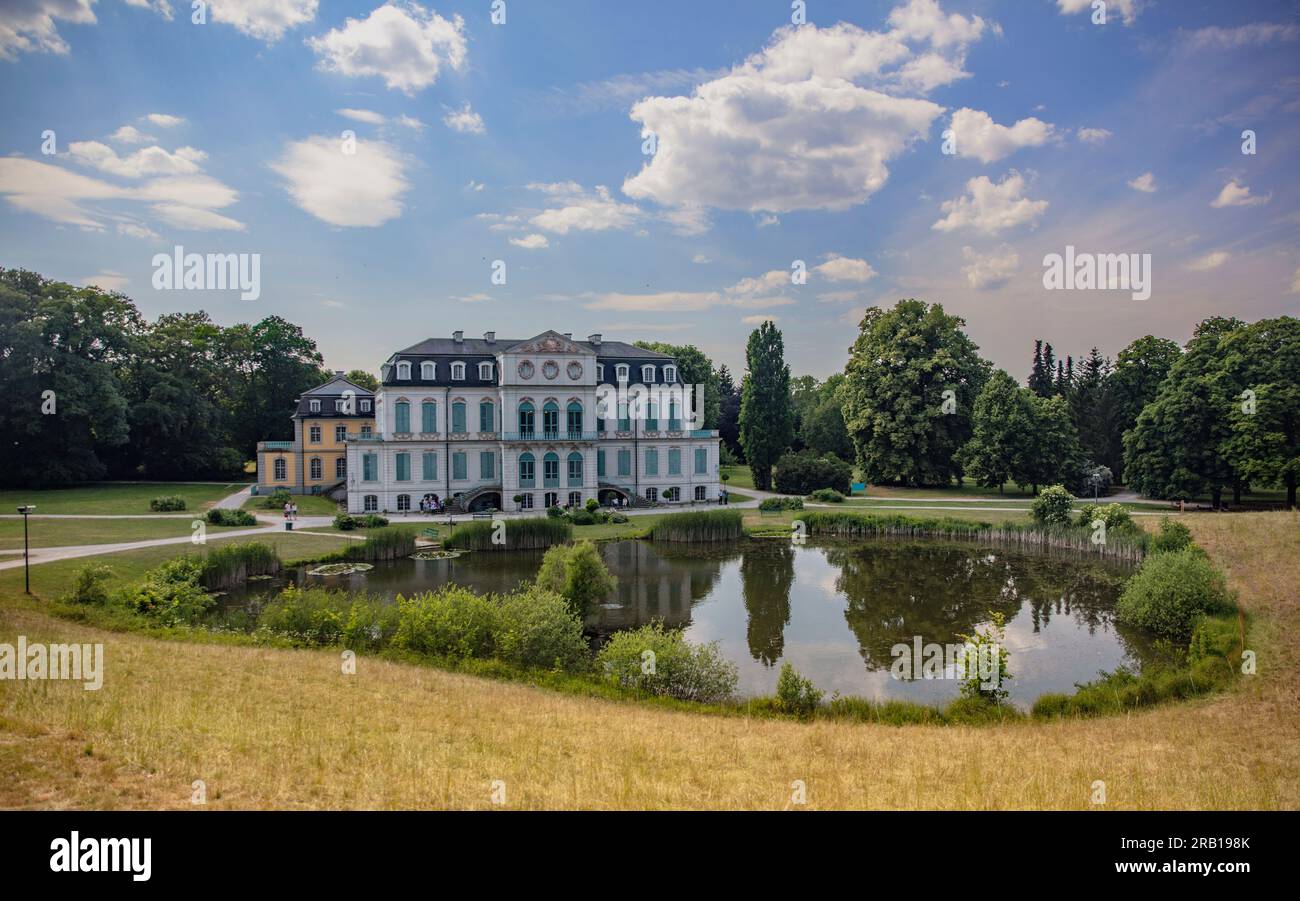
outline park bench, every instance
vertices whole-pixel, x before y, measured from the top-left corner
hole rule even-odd
[[[426,528],[421,531],[421,536],[432,541],[438,541],[439,533],[436,528]]]
[[[489,520],[494,517],[494,513],[491,511],[479,511],[471,514],[473,519],[478,520]]]

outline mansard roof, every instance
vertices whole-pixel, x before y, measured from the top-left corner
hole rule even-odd
[[[396,352],[390,359],[434,356],[470,360],[491,358],[500,353],[514,350],[521,345],[526,345],[550,335],[555,335],[577,347],[581,351],[594,353],[601,359],[607,357],[633,360],[673,360],[670,355],[638,347],[627,342],[602,340],[598,345],[591,342],[565,339],[563,335],[552,331],[547,331],[531,339],[519,339],[499,338],[490,342],[483,338],[467,338],[457,341],[453,338],[428,338],[414,345]]]

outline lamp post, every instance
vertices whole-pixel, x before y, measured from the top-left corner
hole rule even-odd
[[[29,551],[28,546],[28,515],[36,509],[36,505],[32,504],[17,507],[17,512],[23,515],[24,531],[24,563],[25,593],[30,595]]]

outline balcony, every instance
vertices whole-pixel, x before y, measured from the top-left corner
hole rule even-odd
[[[378,442],[383,440],[381,436],[377,434],[360,434],[348,433],[346,437],[348,441],[367,442]]]
[[[524,442],[588,441],[596,440],[597,432],[557,430],[555,431],[537,431],[507,432],[503,434],[503,441]]]
[[[290,441],[263,441],[258,443],[258,451],[282,451],[294,449],[294,442]]]

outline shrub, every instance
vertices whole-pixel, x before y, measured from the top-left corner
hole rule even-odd
[[[586,511],[593,513],[601,507],[597,499],[593,498],[589,498],[585,504]]]
[[[382,528],[389,525],[389,519],[381,515],[371,513],[364,515],[357,520],[359,528]]]
[[[818,489],[809,495],[811,500],[820,502],[841,503],[845,500],[845,496],[838,491],[831,489]]]
[[[1190,637],[1198,620],[1204,615],[1231,611],[1235,606],[1224,577],[1203,554],[1192,546],[1182,550],[1155,554],[1145,559],[1139,570],[1128,582],[1116,608],[1117,616],[1121,622],[1143,629],[1163,638],[1185,641]]]
[[[560,545],[552,547],[546,552],[536,578],[536,585],[541,589],[560,595],[567,601],[572,612],[578,616],[585,616],[616,589],[616,580],[606,567],[600,553],[590,541],[582,541],[572,545]]]
[[[608,515],[609,522],[617,524],[625,524],[629,522],[629,518],[626,514],[619,512],[614,512]]]
[[[117,596],[120,603],[132,610],[155,618],[165,625],[198,622],[215,602],[215,598],[202,589],[200,582],[203,571],[203,562],[197,558],[181,557],[166,562],[147,573],[141,583],[121,591]]]
[[[352,650],[378,650],[391,640],[397,625],[397,608],[365,595],[353,595],[340,591],[289,586],[264,607],[259,618],[259,626],[306,646],[341,645]]]
[[[255,526],[257,522],[256,517],[247,511],[240,509],[212,508],[207,511],[206,518],[208,523],[221,526]]]
[[[1072,507],[1075,499],[1063,485],[1053,485],[1043,490],[1031,505],[1030,512],[1035,521],[1044,525],[1069,525]]]
[[[341,531],[351,531],[357,528],[358,522],[356,518],[346,513],[338,513],[333,520],[333,527]]]
[[[547,518],[558,519],[565,517],[566,513],[562,508],[556,505],[547,508],[546,513]]]
[[[282,510],[285,504],[291,502],[291,496],[288,491],[281,489],[277,489],[267,496],[263,504],[264,508]]]
[[[775,498],[766,498],[760,501],[759,507],[760,511],[773,512],[779,512],[787,510],[804,510],[804,504],[803,499],[798,497],[779,497]]]
[[[496,530],[493,521],[479,520],[457,524],[444,542],[445,548],[478,551],[539,550],[568,542],[572,536],[572,524],[564,519],[536,518],[510,519],[505,524],[504,543],[496,544],[492,540]]]
[[[730,698],[738,683],[738,668],[724,658],[717,643],[695,645],[685,640],[680,630],[667,630],[658,622],[634,630],[616,632],[607,642],[597,656],[598,667],[613,681],[622,687],[689,701],[716,702]]]
[[[810,717],[816,710],[825,692],[818,690],[812,680],[799,675],[789,662],[784,662],[778,678],[776,689],[777,698],[782,711],[803,718]]]
[[[104,605],[108,600],[109,595],[103,584],[113,575],[113,571],[108,566],[101,564],[90,564],[78,570],[73,590],[67,599],[75,603],[86,604]]]
[[[392,643],[394,647],[438,657],[463,658],[490,658],[495,648],[495,635],[498,629],[499,607],[492,599],[456,585],[448,584],[436,590],[406,598],[399,595],[397,599],[397,626]]]
[[[160,512],[165,512],[184,511],[186,508],[186,502],[183,497],[176,495],[154,497],[149,504],[151,511]]]
[[[1099,505],[1092,503],[1085,503],[1080,509],[1076,522],[1077,526],[1090,529],[1093,522],[1099,520],[1105,524],[1107,535],[1118,532],[1129,533],[1134,533],[1138,530],[1128,510],[1118,503]]]
[[[586,526],[595,524],[596,518],[593,513],[584,509],[576,510],[570,515],[569,519],[572,524],[578,526]]]
[[[818,456],[814,451],[806,450],[796,453],[788,453],[779,458],[776,464],[773,479],[776,491],[786,494],[807,495],[818,489],[833,489],[843,494],[849,494],[852,472],[850,465],[832,454]]]
[[[1151,541],[1152,552],[1156,553],[1181,551],[1192,545],[1192,538],[1190,529],[1184,524],[1166,516],[1161,519],[1159,532]]]
[[[571,671],[585,670],[590,666],[590,651],[583,633],[582,622],[573,612],[567,600],[554,592],[532,586],[499,598],[499,614],[495,645],[497,656],[504,661],[519,665]]]
[[[707,510],[665,516],[651,530],[650,537],[656,541],[704,542],[734,540],[743,536],[743,515],[740,511],[728,510]]]
[[[1095,494],[1099,496],[1104,496],[1108,494],[1113,480],[1113,474],[1108,467],[1090,461],[1086,461],[1080,465],[1071,481],[1071,486],[1083,495]]]
[[[988,701],[999,705],[1008,698],[1010,693],[1005,687],[1006,682],[1012,678],[1008,668],[1009,653],[1005,646],[1005,615],[997,611],[988,611],[990,625],[975,629],[974,634],[958,636],[965,642],[962,670],[958,674],[961,679],[959,688],[962,699]],[[985,662],[993,654],[996,658],[996,673],[981,672]]]

